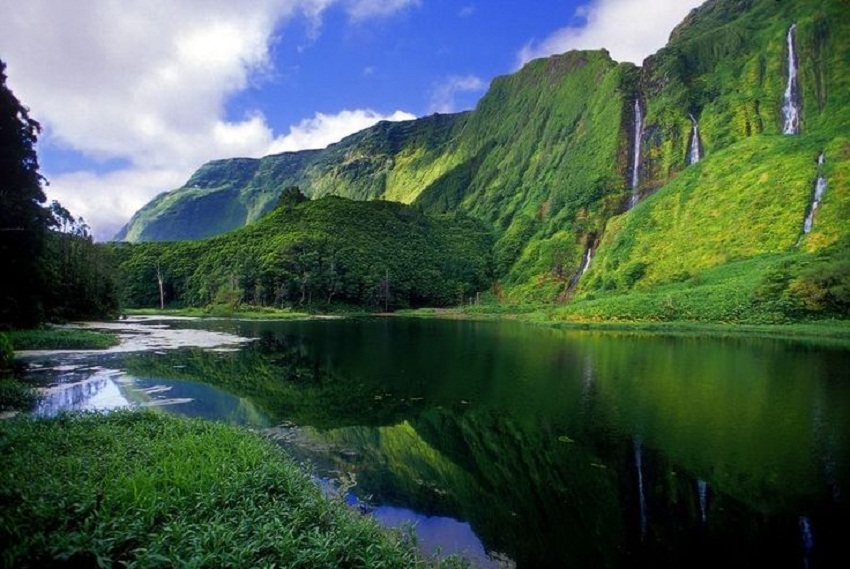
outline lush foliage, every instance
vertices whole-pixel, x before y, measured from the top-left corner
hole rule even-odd
[[[75,328],[42,328],[44,329],[23,330],[11,331],[7,333],[12,345],[15,350],[36,350],[103,349],[119,344],[116,335],[106,332]]]
[[[18,419],[0,422],[0,450],[5,458],[0,478],[0,548],[5,566],[42,566],[63,563],[89,566],[170,567],[174,566],[227,567],[413,567],[422,565],[410,544],[378,527],[374,521],[347,509],[342,503],[322,497],[318,486],[273,444],[230,426],[145,413],[117,412],[109,415],[65,416],[50,420]]]
[[[49,212],[41,205],[47,200],[41,187],[42,178],[39,173],[35,145],[40,129],[40,124],[30,117],[28,111],[6,85],[5,64],[0,60],[0,251],[5,277],[0,280],[0,325],[33,325],[42,319],[41,295],[45,285],[39,264],[43,251],[43,240],[51,221]]]
[[[478,222],[458,214],[431,218],[408,206],[390,202],[357,202],[331,196],[310,202],[295,197],[297,190],[289,191],[276,209],[258,222],[236,232],[203,241],[122,245],[114,248],[123,282],[122,291],[127,307],[158,306],[157,270],[163,278],[164,295],[170,306],[196,306],[222,305],[233,309],[245,304],[280,307],[291,306],[327,309],[337,303],[380,309],[454,303],[490,285],[490,235]]]

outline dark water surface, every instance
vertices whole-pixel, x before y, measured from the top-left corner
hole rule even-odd
[[[737,566],[822,567],[846,563],[846,543],[850,531],[850,351],[772,340],[668,337],[551,330],[507,322],[388,319],[283,322],[189,321],[172,325],[213,328],[259,339],[238,351],[178,350],[103,357],[63,373],[62,381],[75,380],[76,395],[58,395],[40,411],[49,415],[59,407],[108,408],[96,398],[138,405],[167,403],[162,409],[265,428],[300,458],[312,462],[320,476],[332,476],[352,501],[390,525],[414,520],[424,547],[463,552],[479,565],[509,567]],[[34,381],[51,375],[45,370],[33,374]]]

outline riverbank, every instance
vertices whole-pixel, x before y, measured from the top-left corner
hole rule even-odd
[[[136,566],[327,567],[427,567],[409,536],[383,529],[377,522],[346,507],[341,500],[326,497],[304,471],[270,441],[242,429],[218,423],[186,419],[156,413],[120,411],[107,414],[64,415],[54,419],[16,418],[0,422],[0,452],[5,460],[0,474],[0,546],[6,566],[43,566],[62,562],[74,565],[127,564]]]
[[[550,311],[532,307],[518,307],[513,311],[508,308],[489,310],[479,307],[446,309],[423,309],[400,311],[395,315],[410,317],[481,320],[513,320],[557,329],[661,335],[692,336],[720,338],[730,337],[749,337],[800,341],[850,348],[850,320],[828,320],[775,324],[719,323],[681,321],[573,321],[555,318]]]
[[[154,316],[177,317],[208,318],[226,318],[250,320],[282,320],[337,317],[337,314],[319,314],[294,311],[288,308],[281,308],[250,306],[235,308],[224,306],[213,306],[201,308],[194,307],[157,309],[153,308],[137,309],[126,309],[125,314],[132,316]]]

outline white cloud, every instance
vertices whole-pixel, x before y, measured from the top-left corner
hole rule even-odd
[[[470,92],[483,91],[487,87],[486,83],[476,76],[472,75],[464,76],[450,76],[436,86],[431,93],[431,99],[429,107],[429,112],[434,113],[451,113],[456,111],[456,94],[464,92]]]
[[[470,4],[462,7],[458,13],[458,17],[463,18],[470,17],[475,13],[476,9],[475,5]]]
[[[117,159],[129,162],[128,168],[107,174],[82,172],[53,176],[47,192],[50,199],[60,199],[73,214],[86,217],[98,238],[109,238],[112,230],[157,192],[179,186],[199,165],[211,159],[232,156],[261,156],[281,147],[297,149],[299,144],[324,144],[347,134],[346,129],[386,118],[370,111],[344,111],[338,115],[322,115],[293,127],[287,136],[278,137],[258,110],[237,121],[227,120],[225,105],[232,96],[272,74],[271,48],[280,25],[298,16],[305,18],[310,31],[319,32],[323,11],[335,3],[347,11],[352,20],[386,15],[419,2],[415,0],[240,0],[147,0],[143,2],[27,0],[0,17],[0,54],[8,66],[9,85],[45,128],[42,141],[98,160]]]
[[[401,111],[397,111],[390,115],[385,116],[370,110],[344,110],[338,114],[332,115],[317,113],[313,118],[302,120],[299,124],[291,126],[288,134],[275,140],[270,149],[271,153],[276,153],[308,149],[323,148],[349,135],[369,127],[382,120],[399,121],[416,119],[415,115]]]
[[[518,66],[537,58],[576,49],[607,49],[616,61],[630,61],[640,65],[644,58],[661,48],[666,42],[671,31],[691,10],[702,4],[706,0],[591,0],[587,5],[579,9],[574,16],[585,22],[584,25],[570,26],[559,29],[542,41],[529,43],[518,53]]]
[[[185,182],[188,176],[186,171],[161,168],[154,169],[132,168],[106,174],[84,171],[59,175],[51,179],[50,185],[46,189],[49,199],[58,201],[75,216],[82,216],[90,226],[96,240],[102,241],[111,239],[130,217],[152,198],[164,190],[179,187]]]

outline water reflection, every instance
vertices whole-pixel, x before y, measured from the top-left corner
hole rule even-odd
[[[850,387],[845,352],[771,341],[649,337],[555,331],[504,323],[392,320],[266,323],[247,322],[181,323],[186,326],[206,326],[259,339],[236,352],[216,353],[199,349],[128,355],[111,367],[122,369],[140,390],[171,385],[168,397],[190,397],[203,416],[237,420],[239,406],[254,420],[278,426],[270,431],[300,459],[314,463],[319,476],[355,476],[354,494],[380,510],[418,522],[443,545],[456,537],[478,560],[497,550],[521,567],[604,566],[814,566],[843,552],[842,536],[850,530],[850,514],[842,499],[850,476]],[[180,403],[169,410],[184,412],[192,406]]]
[[[116,381],[117,372],[110,370],[101,370],[93,373],[89,378],[67,384],[61,384],[47,390],[39,401],[34,413],[38,416],[52,417],[63,411],[100,411],[128,407],[130,403],[122,392],[121,388]]]

